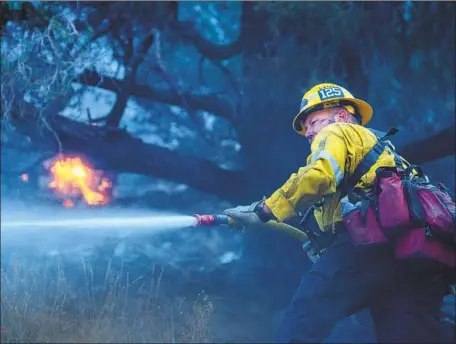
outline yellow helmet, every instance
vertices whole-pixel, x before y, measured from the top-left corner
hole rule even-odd
[[[343,106],[356,117],[360,119],[361,125],[366,125],[372,117],[373,113],[372,107],[366,102],[356,98],[348,91],[344,88],[338,85],[330,83],[323,83],[315,86],[305,93],[302,99],[299,112],[295,117],[293,121],[293,128],[299,135],[305,135],[306,129],[301,125],[301,121],[305,119],[310,113],[321,110],[326,108]]]

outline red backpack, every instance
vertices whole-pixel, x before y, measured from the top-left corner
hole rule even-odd
[[[432,184],[419,166],[409,165],[394,151],[394,147],[385,139],[399,131],[393,127],[387,134],[369,129],[377,136],[378,141],[356,168],[354,175],[346,179],[345,188],[347,196],[341,200],[343,221],[355,245],[378,244],[388,244],[393,246],[397,258],[404,259],[418,258],[435,260],[454,268],[456,264],[456,212],[455,199],[450,190],[440,183],[436,186]],[[377,169],[372,190],[367,193],[354,187],[363,175],[373,166],[385,149],[394,155],[397,167],[381,167]]]

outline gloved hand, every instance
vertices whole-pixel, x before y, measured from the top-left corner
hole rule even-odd
[[[302,247],[308,256],[308,258],[313,262],[311,263],[315,263],[319,260],[320,256],[318,249],[310,242],[305,242]]]
[[[313,262],[311,263],[316,263],[320,258],[320,254],[319,254],[317,249],[315,248],[311,248],[311,249],[307,251],[308,258]]]
[[[230,208],[223,211],[224,214],[232,217],[238,226],[239,229],[244,230],[247,226],[251,226],[258,225],[264,223],[261,219],[259,213],[263,204],[263,200],[252,203],[251,205],[243,206],[238,206],[234,208]]]

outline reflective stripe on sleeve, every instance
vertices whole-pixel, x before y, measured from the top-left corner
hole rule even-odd
[[[343,173],[334,157],[328,152],[326,151],[322,151],[317,154],[312,156],[312,160],[311,161],[312,164],[319,159],[323,159],[329,161],[330,164],[333,170],[336,180],[336,185],[339,185],[342,181],[344,177],[344,173]]]

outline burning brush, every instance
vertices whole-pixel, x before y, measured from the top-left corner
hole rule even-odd
[[[75,198],[82,196],[85,202],[90,205],[106,205],[110,200],[110,194],[112,190],[112,185],[111,181],[104,177],[101,172],[92,168],[79,157],[65,157],[60,155],[51,161],[50,169],[52,180],[48,186],[56,191],[59,195],[63,196],[63,205],[66,207],[73,207]]]

